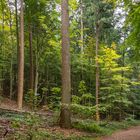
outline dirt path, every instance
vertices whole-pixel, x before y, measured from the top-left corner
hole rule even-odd
[[[134,127],[127,130],[124,130],[114,133],[112,136],[103,138],[100,140],[140,140],[140,126],[136,126],[138,127]]]

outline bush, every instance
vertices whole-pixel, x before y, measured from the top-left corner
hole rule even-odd
[[[95,106],[92,107],[84,106],[76,104],[72,104],[71,107],[71,108],[73,115],[76,115],[82,118],[88,118],[86,117],[90,118],[94,118],[93,117],[95,114],[96,113]]]
[[[53,87],[51,90],[51,94],[48,98],[49,106],[50,109],[59,109],[60,107],[60,98],[61,88],[59,87]]]
[[[97,122],[91,122],[80,120],[77,121],[73,123],[73,127],[77,129],[89,132],[102,133],[102,128],[97,124],[95,123]]]
[[[39,95],[35,95],[35,94],[33,90],[29,90],[25,96],[25,101],[28,105],[29,103],[29,105],[33,110],[36,109],[40,102],[41,98]]]

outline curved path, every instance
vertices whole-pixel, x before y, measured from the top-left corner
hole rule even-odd
[[[100,140],[140,140],[140,126],[135,126],[137,127],[133,127],[126,130],[121,130],[123,131],[116,132],[113,134],[112,135],[112,136],[105,137]]]

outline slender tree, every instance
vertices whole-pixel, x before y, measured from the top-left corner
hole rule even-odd
[[[18,17],[18,10],[17,6],[18,8],[17,0],[15,0],[15,12],[16,26],[16,34],[17,48],[17,58],[18,60],[19,49],[18,51],[19,45],[19,29],[18,24],[19,26],[18,22],[19,24]]]
[[[9,21],[10,29],[10,33],[11,41],[10,39],[11,43],[10,46],[11,44],[11,56],[10,69],[10,99],[12,99],[13,89],[13,40],[12,27],[12,15],[10,7],[9,9],[10,18]],[[8,4],[9,3],[11,2],[8,0]]]
[[[96,20],[96,47],[95,51],[96,55],[95,53],[96,57],[96,59],[95,64],[96,62],[95,66],[96,64],[96,121],[99,121],[100,117],[99,116],[99,66],[98,57],[99,43],[99,27],[100,27],[99,23],[98,18]],[[98,12],[99,12],[97,8],[96,11],[96,16],[97,18],[98,16]]]
[[[71,98],[71,86],[70,69],[70,48],[69,31],[69,19],[68,4],[68,0],[62,0],[61,2],[62,16],[61,14],[62,26],[61,32],[62,36],[62,95],[62,99],[61,104],[62,102],[60,117],[60,127],[66,128],[70,128],[71,126],[71,114],[70,110]]]
[[[20,15],[20,43],[18,51],[19,50],[18,54],[19,52],[18,63],[18,109],[22,109],[23,96],[24,80],[24,11],[23,4],[23,0],[19,1],[21,2]]]
[[[30,55],[30,76],[29,87],[32,91],[34,87],[34,72],[33,59],[33,53],[32,40],[33,40],[32,37],[32,26],[30,22],[29,25],[29,41]]]
[[[81,25],[81,54],[85,53],[84,52],[84,33],[83,29],[84,31],[83,18],[83,0],[79,1],[81,2],[80,5],[81,18],[80,16],[81,20],[80,18]]]

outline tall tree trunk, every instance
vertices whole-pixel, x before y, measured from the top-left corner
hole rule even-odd
[[[20,57],[18,55],[19,55],[19,19],[18,19],[18,8],[17,7],[18,7],[17,0],[15,0],[15,19],[16,19],[16,43],[17,43],[17,69],[18,69],[18,58]],[[18,72],[16,74],[16,78],[15,78],[16,83],[18,83],[18,74],[17,74]],[[18,86],[18,84],[17,85]],[[18,87],[17,88],[18,88]],[[18,91],[17,92],[18,92]],[[18,94],[18,93],[17,94]]]
[[[2,16],[2,24],[1,22],[2,26],[3,42],[2,40],[1,44],[1,53],[4,59],[5,59],[4,47],[5,41],[5,17],[4,6],[4,2],[6,1],[1,0],[1,4]],[[4,68],[3,63],[1,67],[1,71],[0,80],[1,80],[0,83],[0,90],[2,91],[0,91],[3,95],[4,89],[3,83],[4,81]]]
[[[13,41],[12,28],[12,15],[11,10],[9,7],[10,17],[9,23],[10,27],[10,31],[11,43],[11,56],[10,69],[10,99],[12,99],[13,89],[13,44],[12,46]],[[8,0],[8,4],[9,3],[11,2]]]
[[[19,49],[19,53],[18,57],[19,55],[18,62],[18,109],[22,109],[23,100],[23,96],[24,80],[24,15],[23,4],[23,0],[19,1],[21,2],[20,17],[20,42]]]
[[[32,40],[32,26],[29,22],[29,41],[30,55],[30,76],[29,85],[29,89],[33,90],[34,86],[34,72],[33,59],[33,53]]]
[[[97,20],[96,27],[96,121],[99,121],[100,120],[99,111],[99,68],[98,57],[99,43],[99,24]]]
[[[61,31],[62,35],[62,87],[61,104],[62,102],[60,117],[60,127],[65,128],[70,128],[71,126],[71,113],[70,109],[71,101],[71,86],[70,69],[70,47],[69,30],[69,19],[68,4],[68,0],[62,0],[61,2],[62,16],[61,14],[62,27]]]
[[[15,0],[15,12],[16,26],[16,34],[17,48],[17,61],[19,57],[18,56],[19,52],[18,48],[19,50],[19,34],[18,21],[18,13],[17,4],[17,0]]]
[[[37,95],[38,85],[38,77],[39,75],[38,70],[39,66],[38,61],[38,46],[39,48],[38,43],[38,34],[36,40],[36,45],[35,58],[35,76],[34,89],[34,94]]]
[[[83,0],[81,0],[80,3],[80,8],[81,16],[80,14],[81,18],[80,16],[81,30],[81,35],[80,40],[81,40],[80,45],[81,49],[80,47],[81,51],[81,80],[83,80],[83,61],[84,47],[84,33],[83,28],[84,30],[83,21]]]
[[[84,37],[83,39],[84,35],[84,31],[82,30],[84,30],[83,19],[83,0],[81,0],[80,10],[81,12],[81,20],[80,18],[81,22],[80,20],[81,24],[81,54],[85,53],[84,52]]]

